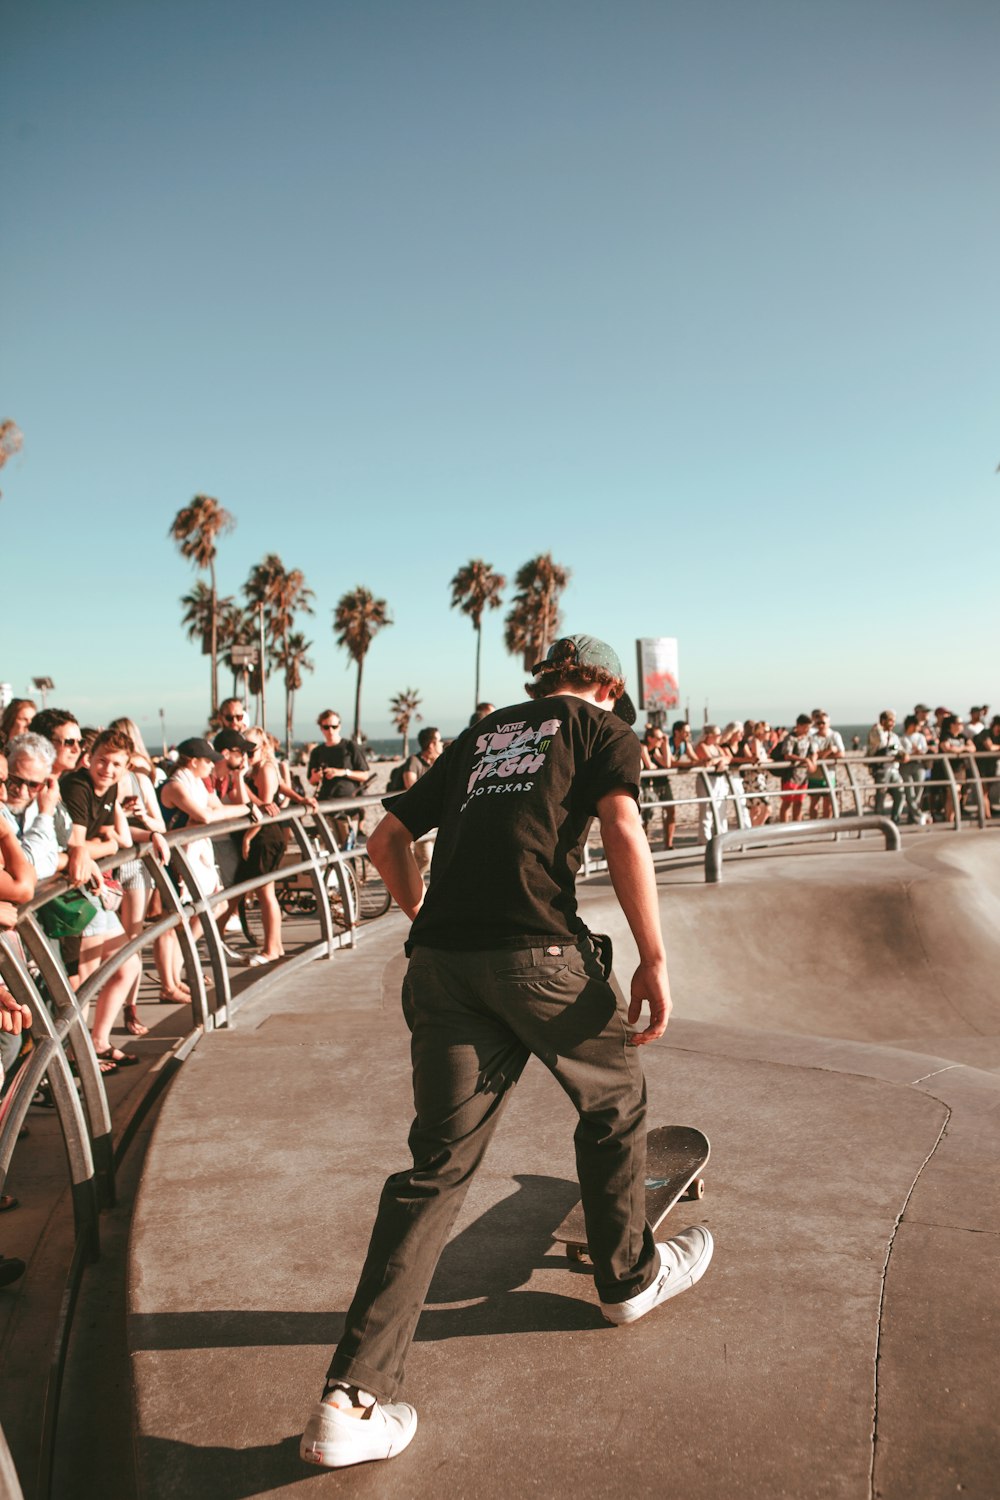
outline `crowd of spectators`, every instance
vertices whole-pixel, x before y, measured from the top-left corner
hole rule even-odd
[[[651,720],[641,738],[644,820],[650,833],[657,805],[661,814],[664,848],[673,848],[677,830],[678,794],[667,772],[697,770],[704,774],[708,803],[702,802],[698,820],[701,839],[709,838],[715,824],[724,825],[726,801],[734,795],[744,800],[751,825],[833,817],[838,790],[837,765],[849,752],[825,709],[799,714],[791,727],[772,726],[764,719],[706,725],[696,738],[686,720],[676,720],[668,730]],[[933,711],[918,703],[898,734],[896,712],[884,709],[870,730],[863,748],[857,740],[852,748],[870,765],[873,813],[918,825],[954,820],[966,806],[978,807],[977,773],[971,768],[974,756],[983,790],[983,815],[990,819],[999,790],[1000,715],[989,716],[988,706],[973,706],[966,721],[943,706]],[[946,758],[956,784],[959,807],[944,763]]]
[[[17,699],[4,710],[0,730],[0,925],[14,944],[19,907],[34,896],[37,882],[62,874],[75,898],[75,932],[59,931],[59,951],[70,985],[77,990],[164,910],[145,853],[164,867],[180,897],[209,897],[226,886],[271,872],[280,864],[287,837],[283,826],[271,819],[293,801],[315,810],[317,801],[297,784],[278,754],[278,742],[258,726],[249,725],[241,700],[226,700],[208,736],[185,740],[160,760],[150,755],[137,724],[122,717],[100,730],[81,727],[72,711],[57,708],[38,710],[31,700]],[[121,961],[88,1004],[91,1036],[101,1072],[112,1073],[137,1063],[137,1054],[115,1044],[111,1035],[119,1020],[127,1035],[142,1037],[149,1029],[139,1020],[137,999],[142,973],[138,953]],[[177,1004],[191,1000],[176,932],[166,931],[152,943],[161,1001]],[[0,1067],[9,1074],[30,1042],[31,1017],[0,984]],[[258,952],[242,956],[223,944],[227,959],[259,966],[282,957],[281,913],[271,881],[258,889],[264,940]],[[170,829],[250,816],[255,826],[214,841],[207,837],[186,842],[180,859],[165,838]],[[222,929],[234,919],[234,905],[221,903],[211,913]],[[110,870],[100,863],[118,855]]]
[[[328,812],[340,846],[349,848],[357,833],[357,816],[330,806],[357,796],[368,786],[372,773],[362,747],[343,736],[339,712],[325,708],[317,721],[323,741],[311,748],[302,785],[281,757],[277,740],[249,721],[242,700],[225,699],[206,735],[185,740],[163,759],[152,757],[135,722],[122,717],[101,730],[82,727],[74,713],[15,698],[0,719],[0,923],[12,929],[19,905],[34,892],[35,882],[59,873],[91,902],[83,930],[60,941],[69,982],[78,989],[163,911],[145,853],[165,866],[181,896],[208,898],[240,882],[278,872],[287,842],[286,828],[273,817],[292,802]],[[698,736],[682,718],[667,728],[651,722],[642,737],[644,819],[649,830],[658,818],[666,850],[676,843],[680,798],[671,772],[700,771],[704,778],[696,815],[702,839],[724,818],[726,801],[739,795],[752,825],[831,816],[838,791],[836,766],[848,753],[826,710],[816,709],[783,728],[762,720],[706,725]],[[871,769],[873,811],[916,824],[958,817],[974,788],[969,757],[976,751],[987,817],[999,783],[1000,717],[977,705],[965,720],[947,710],[918,704],[899,730],[894,712],[882,711],[862,748]],[[139,1037],[147,1031],[136,1010],[142,965],[136,954],[119,964],[92,1000],[91,1034],[102,1071],[131,1067],[137,1057],[111,1039],[120,1016],[125,1033]],[[226,959],[262,966],[283,956],[281,907],[271,880],[256,889],[264,938],[257,951],[241,958],[223,943]],[[161,1000],[177,1004],[190,1000],[178,936],[166,931],[152,944]],[[13,1067],[24,1042],[27,1018],[0,986],[0,1066]],[[439,729],[427,726],[418,736],[418,749],[396,772],[402,791],[428,770],[445,747]],[[167,847],[166,833],[185,826],[205,827],[206,836],[186,842],[181,859]],[[237,901],[219,902],[211,914],[223,932],[235,930]],[[250,817],[252,828],[212,839],[208,828],[219,821]],[[430,865],[431,839],[415,850],[423,866]],[[108,856],[119,856],[112,876],[98,867]],[[492,707],[478,704],[473,722]]]

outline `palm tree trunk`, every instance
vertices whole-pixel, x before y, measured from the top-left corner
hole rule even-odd
[[[282,640],[286,677],[285,681],[286,689],[285,713],[286,743],[286,759],[291,760],[292,714],[292,692],[289,679],[288,634],[287,629],[283,634]]]
[[[262,603],[258,606],[260,669],[259,720],[262,728],[266,729],[266,653],[264,619],[264,607]]]
[[[217,630],[217,598],[216,577],[214,563],[210,561],[211,598],[210,643],[211,665],[211,714],[214,721],[218,708],[218,653]]]
[[[480,670],[481,648],[481,624],[476,623],[476,660],[474,709],[480,701]]]
[[[364,657],[360,656],[357,663],[358,667],[355,704],[354,731],[353,737],[356,743],[359,739],[360,723],[360,712],[362,680]]]

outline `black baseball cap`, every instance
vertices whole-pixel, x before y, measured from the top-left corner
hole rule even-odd
[[[178,755],[186,759],[205,758],[217,763],[221,757],[206,738],[194,737],[181,742],[176,746]]]
[[[227,728],[220,731],[216,736],[213,743],[216,751],[238,750],[247,755],[252,755],[257,748],[256,744],[248,740],[236,730]]]

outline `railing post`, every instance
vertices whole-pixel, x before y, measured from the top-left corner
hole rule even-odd
[[[978,825],[980,829],[985,829],[987,820],[986,815],[984,792],[984,786],[980,775],[977,754],[969,754],[969,764],[971,768],[978,813]]]
[[[29,911],[21,920],[18,930],[37,967],[71,1048],[79,1077],[102,1204],[110,1206],[116,1201],[112,1127],[106,1091],[89,1032],[75,994],[60,960],[56,956],[34,913]],[[57,1080],[50,1078],[55,1095]],[[70,1091],[76,1101],[76,1091],[74,1086]],[[63,1057],[63,1062],[69,1075],[68,1065]]]
[[[945,771],[946,780],[949,786],[952,799],[954,818],[953,817],[954,827],[956,832],[962,831],[961,805],[959,788],[950,759],[947,754],[943,754],[940,759]]]

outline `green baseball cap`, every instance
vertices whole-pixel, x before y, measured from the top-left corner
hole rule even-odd
[[[610,675],[624,679],[624,672],[618,655],[608,643],[583,633],[560,638],[552,644],[543,660],[532,668],[533,676],[550,667],[592,666],[607,671]],[[635,707],[627,693],[623,693],[614,706],[613,713],[628,725],[634,724],[637,717]]]

